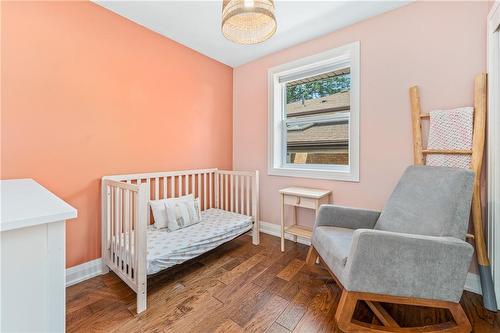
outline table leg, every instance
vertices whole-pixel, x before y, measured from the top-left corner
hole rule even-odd
[[[293,225],[297,225],[297,206],[293,206],[293,222],[292,220]],[[293,235],[293,241],[296,242],[297,242],[297,236],[295,235]]]
[[[315,208],[315,218],[317,218],[319,211],[319,205],[320,205],[318,201],[316,201]],[[316,264],[319,264],[320,262],[319,255],[316,259]],[[312,238],[311,240],[311,245],[312,243]]]
[[[283,252],[285,251],[284,242],[284,196],[285,195],[281,194],[281,220],[280,218],[281,226],[281,251]]]

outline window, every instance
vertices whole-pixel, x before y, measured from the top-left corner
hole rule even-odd
[[[359,41],[351,44],[310,57],[269,69],[269,151],[268,174],[275,175],[355,181],[359,181]]]

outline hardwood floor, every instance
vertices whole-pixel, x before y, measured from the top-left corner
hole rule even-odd
[[[140,315],[135,314],[135,294],[112,272],[67,288],[67,332],[260,332],[277,333],[300,332],[341,332],[336,328],[334,317],[340,295],[340,290],[326,271],[318,266],[312,267],[304,265],[308,247],[287,241],[285,254],[280,252],[279,238],[262,234],[260,246],[252,246],[250,237],[242,236],[196,259],[163,272],[148,279],[148,309]],[[476,333],[500,332],[500,315],[489,312],[482,307],[480,296],[465,292],[461,302]],[[448,314],[438,310],[413,307],[386,306],[391,315],[403,326],[410,326],[440,322],[448,319]],[[367,305],[359,303],[354,318],[368,322],[375,320]]]

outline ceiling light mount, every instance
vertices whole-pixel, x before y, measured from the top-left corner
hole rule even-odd
[[[222,33],[230,41],[241,44],[255,44],[260,43],[268,39],[275,33],[277,26],[276,19],[274,14],[275,8],[273,0],[224,0],[222,8]]]

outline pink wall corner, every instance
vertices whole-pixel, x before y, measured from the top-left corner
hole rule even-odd
[[[473,82],[475,74],[486,71],[486,18],[490,5],[486,2],[417,2],[326,35],[265,57],[234,69],[233,154],[233,166],[237,169],[258,169],[261,173],[261,220],[279,224],[279,189],[291,185],[332,189],[335,204],[376,209],[381,209],[406,166],[412,164],[412,142],[408,87],[415,84],[420,85],[423,110],[435,108],[448,108],[473,104]],[[267,127],[268,111],[267,70],[271,67],[360,40],[361,56],[360,147],[360,183],[271,176],[267,175]],[[301,212],[302,223],[310,225],[314,222],[312,212]]]
[[[103,175],[213,167],[232,168],[232,68],[211,59],[142,27],[91,2],[45,2],[2,2],[1,42],[2,58],[1,178],[33,178],[78,209],[78,218],[67,223],[67,268],[100,257],[100,179]]]

